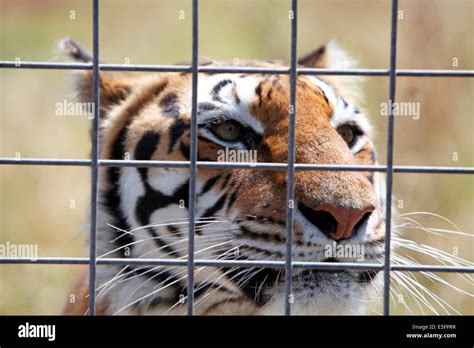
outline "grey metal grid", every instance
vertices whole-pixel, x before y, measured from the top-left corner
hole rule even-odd
[[[89,315],[95,315],[95,298],[96,266],[106,264],[179,266],[187,267],[188,276],[187,305],[188,315],[193,315],[194,295],[194,267],[199,266],[217,267],[223,266],[285,268],[285,315],[291,315],[291,274],[293,268],[332,270],[354,269],[361,270],[384,270],[383,300],[384,304],[384,315],[390,315],[390,271],[418,271],[474,273],[474,267],[443,266],[431,265],[394,265],[390,264],[391,204],[386,205],[385,258],[383,264],[314,262],[292,261],[293,209],[291,203],[294,197],[294,170],[328,170],[385,172],[387,177],[386,184],[386,200],[391,203],[392,191],[393,173],[474,174],[474,167],[404,166],[396,166],[393,159],[394,119],[391,108],[388,116],[387,165],[352,165],[294,164],[295,146],[295,128],[296,76],[301,75],[334,75],[389,76],[389,100],[395,101],[396,76],[455,77],[474,77],[474,70],[396,70],[398,0],[391,0],[390,69],[318,69],[297,67],[297,0],[291,0],[291,8],[293,16],[291,23],[291,60],[289,68],[215,67],[198,66],[198,0],[192,0],[193,13],[192,36],[192,66],[158,65],[127,65],[99,63],[99,0],[92,0],[93,18],[93,63],[63,63],[0,61],[0,68],[33,69],[93,70],[93,80],[94,117],[92,127],[92,160],[78,159],[56,159],[36,158],[32,159],[0,158],[0,165],[41,165],[64,166],[87,166],[91,168],[91,188],[90,249],[88,258],[57,257],[42,257],[34,260],[27,258],[0,258],[0,264],[89,264]],[[190,168],[188,260],[121,258],[97,258],[96,244],[98,194],[98,167],[165,167]],[[194,254],[196,175],[198,168],[242,168],[272,170],[287,170],[288,177],[287,188],[286,252],[285,261],[195,260]],[[99,70],[110,71],[189,72],[192,76],[191,152],[189,161],[165,161],[103,160],[99,159]],[[197,92],[198,76],[200,72],[217,73],[290,74],[290,90],[288,163],[262,163],[252,164],[197,161]]]

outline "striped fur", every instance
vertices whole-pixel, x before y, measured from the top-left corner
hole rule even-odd
[[[285,255],[286,171],[270,171],[250,169],[199,169],[197,179],[196,258],[237,260],[283,260]],[[180,168],[100,168],[100,206],[98,238],[98,254],[103,257],[187,259],[189,170]],[[143,160],[190,160],[191,75],[186,73],[164,73],[139,76],[101,72],[101,158]],[[198,94],[199,160],[216,161],[222,148],[256,150],[258,162],[286,162],[288,138],[289,77],[284,75],[199,74]],[[363,112],[335,80],[300,75],[297,80],[296,125],[296,163],[377,164],[369,124]],[[125,266],[98,266],[97,298],[104,314],[184,314],[186,307],[186,268],[179,267]],[[196,314],[277,314],[282,312],[284,299],[283,272],[275,269],[256,269],[197,267],[195,278]],[[295,177],[295,200],[309,207],[324,203],[355,209],[367,205],[376,206],[375,211],[350,241],[365,244],[365,262],[370,262],[381,256],[383,248],[383,194],[378,190],[384,179],[377,173],[325,171],[297,171]],[[357,314],[363,312],[366,296],[375,283],[371,281],[377,274],[360,271],[326,271],[294,270],[294,312],[304,314]],[[293,260],[326,261],[323,247],[332,241],[308,222],[300,210],[295,210]],[[225,143],[205,126],[223,119],[233,119],[241,125],[244,135],[239,143]],[[90,72],[80,72],[76,77],[79,98],[90,102],[92,78]],[[357,141],[349,148],[336,129],[347,123],[358,129]],[[301,62],[316,67],[327,66],[327,49],[320,49]],[[241,66],[282,67],[282,62],[246,61]],[[65,313],[84,314],[84,301],[66,307]],[[84,296],[76,286],[73,291]],[[211,62],[215,65],[227,62]]]

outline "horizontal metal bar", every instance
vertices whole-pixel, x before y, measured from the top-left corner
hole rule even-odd
[[[45,165],[52,166],[91,166],[92,161],[87,159],[58,159],[36,158],[23,158],[19,159],[11,158],[0,158],[0,165],[42,165],[47,166]]]
[[[0,158],[0,165],[41,165],[64,166],[90,166],[92,162],[86,159],[53,159],[31,158],[23,158],[19,159],[13,158]],[[224,162],[197,161],[198,168],[217,169],[249,169],[272,170],[282,170],[287,169],[287,163],[268,163],[264,162],[258,163]],[[99,160],[99,166],[106,167],[161,167],[186,168],[190,166],[190,161],[149,161],[127,160]],[[387,168],[385,165],[345,165],[323,164],[306,164],[298,163],[294,165],[296,170],[313,170],[336,171],[356,171],[385,172]],[[394,172],[401,173],[427,173],[450,174],[474,174],[474,167],[455,167],[421,166],[394,166]]]
[[[249,268],[253,267],[262,268],[285,268],[285,261],[269,261],[247,260],[219,260],[195,259],[195,265],[202,267],[238,267]],[[353,270],[383,270],[383,264],[363,263],[313,262],[293,261],[293,267],[303,269],[338,270],[350,269]],[[187,267],[187,259],[150,259],[128,258],[97,258],[97,265],[104,265],[114,264],[121,265],[141,265],[164,266],[172,266]],[[0,258],[0,264],[68,264],[72,265],[85,264],[89,264],[89,258],[59,257],[44,257],[35,259],[25,258],[6,258]],[[426,265],[391,265],[390,270],[394,271],[445,272],[474,273],[474,267],[450,266]]]
[[[100,70],[109,71],[123,71],[146,72],[187,72],[191,73],[192,71],[191,66],[183,65],[142,65],[120,64],[100,64]]]
[[[248,260],[218,260],[196,259],[194,264],[197,266],[222,267],[220,266],[235,267],[253,267],[276,268],[285,268],[285,261],[270,261]],[[122,258],[97,258],[97,264],[142,265],[187,266],[187,259],[156,259]],[[0,264],[88,264],[89,258],[49,257],[44,257],[33,260],[29,258],[0,258]],[[302,262],[294,261],[293,265],[298,268],[302,268],[309,269],[313,268],[328,269],[343,269],[347,268],[356,269],[382,269],[384,265],[378,264],[346,263],[312,262]]]
[[[336,69],[314,68],[297,68],[297,75],[328,75],[351,76],[389,76],[389,69]]]
[[[56,70],[92,70],[93,64],[91,63],[75,63],[53,62],[42,62],[22,61],[0,61],[0,68],[28,69],[33,69]]]
[[[391,271],[407,271],[430,272],[438,272],[461,273],[474,273],[474,267],[452,266],[448,266],[426,265],[417,265],[413,266],[407,265],[394,265],[392,264],[390,268]]]
[[[92,63],[86,63],[41,62],[24,61],[0,61],[0,68],[27,69],[68,70],[92,70]],[[98,65],[100,70],[109,71],[162,72],[187,72],[191,73],[192,69],[190,65],[157,65],[135,64],[103,64]],[[215,74],[219,73],[242,74],[290,74],[290,67],[272,68],[249,67],[227,66],[199,66],[198,71],[204,73]],[[390,69],[332,69],[310,68],[297,68],[297,75],[338,75],[345,76],[349,75],[358,76],[389,76]],[[414,69],[400,69],[395,72],[397,76],[441,77],[474,77],[474,70],[436,70],[432,69],[428,70]]]
[[[396,77],[409,77],[413,76],[422,77],[474,77],[474,70],[432,70],[410,69],[400,69],[395,71]]]

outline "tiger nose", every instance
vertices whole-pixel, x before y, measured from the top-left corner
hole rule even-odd
[[[313,209],[319,217],[313,221],[322,232],[336,241],[350,238],[361,225],[366,221],[367,221],[370,215],[375,208],[372,204],[361,209],[347,208],[343,208],[328,204],[322,204]]]

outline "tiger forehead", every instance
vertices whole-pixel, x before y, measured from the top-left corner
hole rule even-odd
[[[197,106],[198,123],[203,123],[207,120],[223,117],[231,118],[254,129],[257,134],[272,134],[275,129],[280,133],[286,133],[290,111],[290,76],[283,74],[212,74],[200,73],[198,77]],[[103,124],[103,135],[106,140],[105,153],[110,153],[116,139],[123,127],[127,128],[140,119],[150,126],[139,126],[142,132],[151,128],[158,132],[162,132],[176,119],[180,119],[188,123],[192,113],[192,73],[161,73],[147,76],[134,85],[132,92],[126,100],[111,111],[110,116]],[[311,76],[298,76],[296,83],[296,107],[297,123],[307,128],[316,127],[334,120],[344,104],[333,86],[324,80]],[[283,67],[277,63],[256,61],[244,65],[256,67]],[[340,120],[346,120],[345,116]]]
[[[230,116],[246,125],[251,126],[259,133],[263,133],[263,129],[267,130],[273,126],[287,121],[290,113],[290,77],[286,75],[252,75],[221,74],[205,77],[200,81],[198,96],[198,113],[202,119],[211,118],[217,116]],[[327,97],[320,87],[307,77],[299,77],[296,81],[296,111],[300,119],[311,116],[315,120],[329,120],[332,114],[332,107]]]

